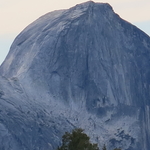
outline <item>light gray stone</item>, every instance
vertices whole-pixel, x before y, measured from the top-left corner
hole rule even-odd
[[[124,150],[149,150],[150,146],[150,91],[150,37],[133,25],[122,19],[115,13],[110,5],[105,3],[95,3],[90,1],[65,10],[54,11],[41,17],[26,28],[17,36],[11,47],[8,55],[0,68],[0,103],[0,148],[6,150],[53,150],[60,144],[61,138],[65,131],[69,131],[76,127],[82,127],[90,137],[92,141],[98,143],[100,147],[105,143],[109,149],[120,147]]]

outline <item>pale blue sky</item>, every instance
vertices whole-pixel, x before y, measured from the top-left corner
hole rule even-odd
[[[34,0],[0,0],[0,53],[0,65],[4,59],[5,58],[14,39],[25,27],[42,15],[46,14],[46,13],[54,10],[63,9],[69,8],[75,5],[87,1],[85,0]],[[95,2],[106,2],[110,4],[113,8],[116,13],[118,14],[124,19],[139,27],[139,28],[145,32],[149,35],[150,35],[150,0],[95,0]]]

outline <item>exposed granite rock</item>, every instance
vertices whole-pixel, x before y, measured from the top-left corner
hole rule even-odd
[[[149,150],[150,146],[150,111],[150,56],[150,37],[133,25],[123,20],[115,13],[110,5],[105,3],[95,3],[90,1],[65,10],[54,11],[43,16],[31,24],[23,31],[19,34],[12,45],[8,55],[0,69],[0,85],[0,148],[7,150],[40,150],[55,149],[60,143],[60,138],[64,132],[76,127],[82,127],[94,142],[98,142],[100,146],[105,143],[110,148],[120,147],[124,150]]]

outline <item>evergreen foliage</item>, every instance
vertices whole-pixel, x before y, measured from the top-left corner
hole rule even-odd
[[[67,132],[63,135],[62,140],[62,145],[60,148],[59,146],[57,150],[99,150],[99,149],[97,144],[93,144],[90,142],[90,138],[84,133],[83,134],[83,130],[79,128],[80,129],[75,129],[71,132],[73,133],[69,133]]]
[[[99,150],[98,146],[97,144],[93,144],[90,142],[90,138],[83,132],[83,129],[79,128],[78,129],[74,129],[72,132],[72,133],[65,132],[65,133],[62,137],[62,144],[61,146],[56,149],[58,150]],[[107,150],[105,144],[104,145],[102,149],[103,150]],[[116,148],[113,150],[121,150],[120,148]]]

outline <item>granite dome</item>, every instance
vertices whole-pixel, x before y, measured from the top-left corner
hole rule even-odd
[[[11,47],[8,55],[0,68],[0,125],[2,129],[0,132],[0,146],[5,149],[14,150],[18,150],[22,149],[26,150],[33,149],[38,150],[55,149],[60,143],[61,135],[65,132],[77,127],[83,128],[93,141],[99,143],[99,145],[106,144],[108,148],[119,147],[125,150],[149,150],[150,144],[150,130],[149,123],[150,95],[149,91],[150,83],[150,37],[136,27],[121,18],[115,13],[110,5],[106,3],[95,3],[90,1],[65,10],[60,10],[51,12],[39,18],[22,31],[16,38]]]

